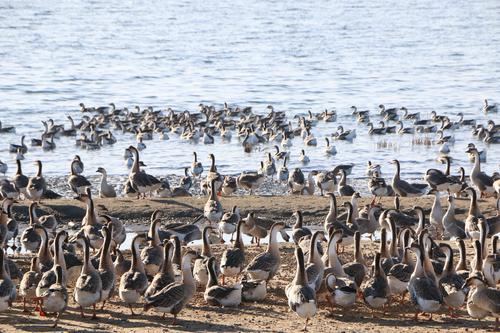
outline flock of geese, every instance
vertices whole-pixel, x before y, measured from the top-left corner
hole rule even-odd
[[[138,144],[127,148],[124,158],[131,167],[123,192],[126,196],[145,197],[152,194],[175,196],[191,195],[190,189],[197,180],[207,197],[203,214],[191,224],[175,223],[162,225],[160,210],[153,213],[149,232],[135,236],[131,243],[131,258],[127,260],[119,248],[126,240],[126,228],[120,219],[99,212],[94,203],[90,181],[85,177],[83,161],[77,155],[71,162],[68,184],[78,200],[86,203],[86,212],[76,233],[69,234],[53,215],[37,216],[36,209],[42,199],[58,196],[49,189],[42,173],[42,161],[37,161],[37,174],[30,178],[22,173],[21,158],[16,158],[17,172],[11,180],[3,179],[0,188],[3,199],[0,219],[0,311],[7,311],[20,296],[24,310],[30,312],[25,303],[34,301],[39,314],[56,313],[55,327],[72,299],[79,307],[83,319],[86,308],[91,308],[93,320],[97,317],[98,308],[117,295],[133,316],[136,305],[176,317],[200,290],[206,302],[211,306],[234,307],[245,301],[256,302],[266,299],[267,285],[282,269],[280,248],[278,233],[286,241],[293,238],[297,266],[294,279],[284,288],[290,309],[307,322],[317,314],[319,300],[326,300],[333,311],[356,307],[359,297],[373,310],[382,310],[397,296],[408,294],[415,307],[415,319],[421,311],[430,315],[447,307],[450,313],[465,306],[471,318],[495,317],[497,326],[500,313],[500,291],[495,288],[500,279],[500,253],[496,250],[500,229],[500,199],[496,200],[497,215],[487,217],[479,210],[478,197],[500,196],[500,174],[489,175],[480,170],[486,156],[471,143],[465,151],[474,164],[467,180],[463,167],[458,176],[450,173],[451,157],[444,155],[439,158],[446,169],[428,169],[423,177],[425,184],[414,184],[401,179],[401,163],[393,159],[395,173],[389,185],[382,176],[381,166],[367,162],[368,189],[374,196],[370,204],[359,208],[360,193],[346,183],[353,164],[338,165],[332,171],[313,171],[306,177],[299,167],[289,171],[286,166],[292,137],[302,137],[306,146],[318,145],[310,129],[319,121],[336,121],[336,112],[327,111],[298,118],[299,126],[294,129],[283,113],[270,108],[266,116],[254,115],[250,108],[241,109],[225,106],[223,110],[201,105],[199,114],[168,112],[167,116],[151,109],[134,112],[114,107],[87,108],[82,103],[80,111],[91,114],[69,129],[48,120],[40,142],[43,149],[55,149],[54,137],[81,135],[77,142],[82,148],[97,149],[116,140],[109,126],[137,135]],[[218,172],[214,154],[210,154],[211,164],[206,176],[196,153],[178,186],[174,187],[145,171],[138,152],[145,148],[144,141],[157,134],[168,140],[168,133],[176,133],[189,140],[203,140],[207,145],[216,133],[227,140],[235,130],[245,150],[269,142],[280,142],[255,172],[243,172],[237,177],[222,175]],[[292,194],[314,195],[316,187],[331,200],[322,230],[312,230],[304,226],[302,212],[294,212],[296,222],[288,235],[285,223],[257,216],[252,211],[243,216],[237,206],[224,211],[219,196],[230,195],[239,189],[254,193],[268,176],[286,182]],[[411,133],[410,129],[403,126],[401,118],[414,121],[415,131],[432,132],[432,122],[441,123],[440,141],[444,144],[451,138],[442,133],[454,126],[473,126],[478,139],[494,144],[500,127],[490,120],[484,127],[462,117],[458,123],[435,113],[428,122],[404,109],[387,109],[381,104],[380,115],[387,121],[399,121],[399,134]],[[16,263],[5,251],[18,238],[25,249],[34,254],[29,271],[22,273]],[[399,198],[432,195],[435,199],[427,217],[423,207],[413,207],[413,215],[400,210]],[[12,214],[12,207],[19,198],[30,200],[28,225],[24,230]],[[361,246],[361,235],[380,238],[380,246],[369,268]],[[249,235],[258,246],[261,239],[268,238],[267,250],[248,260],[243,235]],[[212,254],[211,235],[231,234],[232,242],[218,258]],[[102,174],[99,190],[99,197],[117,197],[116,188],[107,182],[106,170],[101,167],[96,171]],[[470,209],[464,222],[455,217],[455,200],[462,197],[470,199]],[[332,140],[353,140],[356,136],[355,130],[344,130],[340,125]],[[354,260],[341,263],[340,249],[354,244]],[[352,114],[361,122],[369,123],[370,113],[353,107]],[[336,194],[352,198],[343,204],[347,213],[339,216]],[[376,199],[385,196],[395,196],[395,207],[383,207]],[[474,259],[467,265],[465,242],[471,242],[475,250]],[[200,238],[203,245],[200,254],[185,246]],[[28,151],[23,139],[22,145],[10,149],[20,157]],[[335,154],[336,150],[326,137],[325,154]],[[369,124],[371,135],[390,133],[389,126],[383,132]],[[447,193],[448,207],[444,212],[440,199],[442,193]],[[454,261],[453,241],[457,244],[460,257],[457,265]],[[484,112],[497,112],[496,105],[490,105],[485,101]],[[278,160],[284,161],[282,167],[275,166]],[[491,249],[488,250],[487,238],[491,238]],[[9,128],[0,126],[0,131],[7,132]],[[453,242],[439,242],[444,238]]]

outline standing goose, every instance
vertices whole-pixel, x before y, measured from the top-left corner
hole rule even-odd
[[[403,238],[403,256],[401,262],[397,263],[392,266],[387,274],[388,283],[390,288],[391,295],[402,295],[403,298],[408,289],[408,284],[414,269],[414,265],[410,258],[409,253],[409,248],[408,248],[410,241],[411,229],[405,229],[402,236]]]
[[[33,202],[29,207],[29,224],[27,228],[23,232],[21,235],[21,243],[24,248],[30,252],[34,252],[38,250],[42,241],[41,237],[35,228],[39,223],[35,213],[35,208],[36,206]]]
[[[191,165],[191,173],[194,175],[192,176],[198,177],[202,175],[203,169],[202,163],[197,160],[197,153],[195,152],[193,152],[194,159]]]
[[[132,308],[132,304],[137,303],[141,295],[143,295],[148,285],[148,281],[142,261],[140,260],[139,247],[139,241],[145,237],[145,235],[136,235],[133,239],[131,244],[132,262],[129,271],[123,274],[120,279],[119,292],[120,299],[128,305],[132,315],[135,315]]]
[[[214,230],[209,226],[205,226],[202,232],[202,248],[201,259],[195,260],[193,270],[193,275],[196,281],[198,286],[206,286],[207,282],[209,278],[209,273],[207,269],[206,263],[208,259],[212,257],[212,253],[210,245],[210,233]]]
[[[224,196],[228,196],[235,192],[236,191],[238,186],[236,177],[230,176],[225,176],[224,179],[222,186],[221,191]]]
[[[491,254],[485,256],[483,260],[483,270],[484,278],[487,283],[490,287],[495,287],[500,279],[500,257],[497,252],[498,235],[494,235],[491,240]]]
[[[145,272],[148,276],[153,277],[160,269],[163,263],[164,258],[163,253],[163,248],[160,241],[159,232],[161,221],[160,219],[155,219],[151,222],[147,237],[148,237],[149,245],[143,248],[141,252],[141,259],[144,265]]]
[[[286,286],[285,291],[288,301],[289,308],[295,312],[302,318],[306,318],[306,322],[303,331],[307,331],[307,326],[310,318],[311,318],[317,313],[317,303],[314,289],[310,287],[305,270],[304,257],[301,249],[298,246],[295,250],[295,255],[297,262],[297,268],[295,276],[291,284]]]
[[[244,245],[242,237],[241,230],[243,223],[242,219],[237,223],[236,238],[232,249],[226,249],[223,253],[221,259],[220,266],[220,270],[222,274],[222,284],[224,284],[226,277],[238,276],[244,268],[245,258],[245,254]]]
[[[292,229],[292,238],[295,244],[299,244],[300,239],[305,236],[311,236],[312,234],[311,230],[308,228],[303,226],[303,219],[302,212],[299,210],[295,211],[292,216],[296,216],[296,221]]]
[[[176,282],[176,278],[173,267],[172,262],[174,242],[167,240],[165,240],[163,245],[164,259],[161,269],[158,273],[156,273],[152,281],[146,290],[144,297],[146,300],[170,284]]]
[[[134,159],[132,167],[129,174],[129,181],[133,189],[138,192],[138,195],[148,193],[151,183],[146,173],[141,171],[139,167],[139,161],[140,163],[139,155],[139,151],[134,146],[130,146],[129,149],[134,155]]]
[[[341,175],[338,185],[338,191],[341,196],[352,196],[355,192],[354,188],[352,186],[348,185],[347,184],[347,174],[345,170],[344,169],[340,169],[339,171]]]
[[[469,274],[469,270],[467,268],[467,262],[466,257],[467,259],[465,243],[463,239],[459,239],[458,238],[457,243],[459,250],[459,260],[457,265],[455,269],[458,275],[465,279],[468,278]]]
[[[279,249],[279,245],[277,241],[277,233],[282,231],[285,227],[284,222],[275,222],[271,228],[269,235],[269,243],[266,251],[257,255],[248,265],[246,268],[246,272],[255,280],[264,280],[268,281],[274,277],[280,268],[281,262]]]
[[[453,262],[453,252],[451,246],[442,242],[439,246],[441,250],[445,253],[446,257],[445,265],[443,271],[439,280],[439,285],[443,298],[444,303],[449,307],[450,314],[453,318],[453,309],[457,309],[461,307],[465,303],[466,294],[462,288],[464,284],[465,280],[461,276],[456,273]]]
[[[483,216],[479,209],[477,202],[477,196],[476,192],[473,188],[469,187],[465,190],[470,197],[470,205],[468,215],[465,222],[465,233],[468,238],[479,239],[480,234],[479,231],[478,218],[482,218]]]
[[[443,217],[444,237],[452,237],[462,239],[466,239],[465,228],[465,223],[456,219],[455,214],[455,204],[454,200],[455,200],[453,196],[448,196],[447,200],[449,204],[448,208]]]
[[[113,230],[113,226],[110,222],[108,225],[103,227],[102,231],[104,234],[104,241],[100,256],[98,271],[100,277],[102,282],[102,289],[99,301],[101,301],[102,305],[101,310],[104,308],[106,301],[112,297],[115,289],[116,278],[116,274],[115,269],[111,256],[111,250]]]
[[[480,160],[478,150],[475,148],[468,148],[467,153],[472,153],[474,156],[474,165],[471,171],[470,178],[472,182],[477,188],[480,191],[481,197],[488,195],[493,195],[495,191],[493,185],[494,181],[493,177],[487,175],[481,171]]]
[[[0,248],[0,312],[6,311],[12,304],[16,297],[16,286],[12,281],[6,268],[5,261],[4,262],[5,256],[3,248]]]
[[[289,171],[286,165],[288,160],[288,156],[286,156],[283,160],[283,164],[278,170],[277,177],[278,181],[282,182],[286,182],[288,180],[289,176]]]
[[[45,228],[39,225],[34,225],[34,229],[41,241],[38,251],[37,255],[38,263],[41,273],[44,273],[52,268],[53,264],[53,258],[49,247],[49,243],[48,234]]]
[[[300,168],[296,168],[289,174],[288,183],[289,187],[292,193],[293,194],[302,193],[302,192],[305,187],[305,178],[303,173]]]
[[[207,183],[210,184],[212,180],[215,180],[214,187],[216,191],[214,192],[219,192],[220,189],[223,182],[223,178],[219,172],[218,173],[217,168],[215,162],[215,158],[214,154],[209,154],[209,158],[211,159],[211,166],[206,178]]]
[[[204,216],[208,219],[210,223],[217,223],[221,220],[223,213],[223,208],[217,196],[216,191],[216,179],[212,179],[210,182],[210,196],[206,203],[204,207]]]
[[[252,195],[254,190],[258,189],[265,179],[265,175],[263,173],[259,172],[242,172],[237,178],[237,183],[238,187],[250,191],[250,195]]]
[[[73,160],[71,164],[71,174],[68,180],[68,183],[73,192],[78,196],[79,196],[86,193],[86,189],[91,186],[91,184],[85,177],[81,175],[76,172],[78,161],[74,160]]]
[[[86,213],[82,221],[82,227],[79,233],[81,233],[90,241],[90,246],[94,249],[99,249],[102,245],[104,240],[101,232],[102,224],[98,220],[93,201],[90,188],[87,188],[86,195],[81,195],[80,200],[86,202]]]
[[[16,160],[17,168],[16,174],[14,176],[12,180],[14,184],[15,189],[26,199],[28,195],[27,190],[28,185],[29,181],[29,178],[22,173],[21,161],[20,160]]]
[[[221,240],[223,240],[223,234],[229,234],[233,235],[236,230],[238,222],[239,222],[241,218],[239,208],[235,205],[234,205],[231,210],[232,211],[227,212],[222,216],[221,220],[218,224],[218,228]],[[231,236],[231,240],[232,242],[232,238]]]
[[[57,327],[59,320],[61,316],[65,311],[67,307],[68,301],[68,294],[67,289],[63,281],[63,268],[57,264],[55,267],[56,276],[56,280],[38,299],[42,300],[45,310],[52,313],[58,313],[54,323],[53,328]]]
[[[80,314],[83,319],[85,316],[82,308],[93,306],[93,312],[92,319],[97,319],[96,312],[96,304],[101,299],[102,287],[102,283],[100,274],[90,261],[90,244],[88,239],[84,236],[82,236],[84,244],[84,258],[81,273],[76,282],[73,295],[75,301],[80,307]]]
[[[46,189],[46,183],[44,178],[42,174],[42,163],[39,159],[35,162],[37,165],[37,174],[33,177],[30,178],[27,187],[27,192],[29,197],[32,201],[36,201],[40,202],[41,198],[44,193]]]
[[[316,184],[320,190],[321,194],[321,196],[323,196],[325,192],[335,192],[337,189],[337,185],[338,187],[336,176],[336,172],[332,171],[320,171],[322,172],[317,172],[315,176],[316,180]]]
[[[79,155],[75,155],[73,160],[72,163],[72,168],[74,168],[75,173],[78,174],[82,174],[84,170],[84,165]],[[73,164],[74,161],[74,166]]]
[[[307,277],[307,282],[305,283],[315,291],[315,292],[319,290],[322,282],[325,268],[320,255],[318,252],[318,243],[321,241],[326,241],[326,238],[324,236],[324,232],[319,230],[314,232],[310,241],[309,258],[308,263],[305,269]]]
[[[346,275],[354,281],[359,288],[362,284],[368,270],[362,251],[361,246],[361,233],[357,230],[354,235],[355,242],[354,243],[354,261],[344,264],[342,267]]]
[[[99,166],[96,172],[101,173],[101,179],[99,191],[99,197],[104,198],[113,198],[117,196],[114,187],[107,183],[107,173],[105,169]]]
[[[484,280],[478,276],[471,276],[466,281],[465,286],[471,287],[468,295],[467,308],[469,315],[479,319],[481,319],[489,315],[495,317],[495,331],[498,331],[499,326],[500,308],[500,290],[494,288],[488,287]],[[471,313],[470,306],[474,307],[478,311],[475,313]]]
[[[440,201],[440,196],[439,191],[433,190],[432,190],[428,193],[434,195],[434,199],[433,203],[429,217],[430,224],[436,236],[436,238],[440,238],[443,234],[443,214],[442,207]]]
[[[182,258],[182,262],[181,266],[182,270],[182,281],[172,283],[160,291],[146,299],[146,303],[144,306],[144,311],[148,311],[149,309],[153,308],[160,312],[174,314],[174,319],[172,324],[176,324],[177,316],[187,303],[189,303],[193,297],[196,291],[196,283],[192,274],[192,260],[199,258],[195,251],[187,251]]]
[[[207,269],[209,273],[209,277],[207,283],[204,294],[204,298],[206,302],[210,305],[217,306],[222,306],[226,307],[237,306],[241,303],[242,295],[242,288],[241,284],[236,284],[232,287],[224,286],[219,286],[217,282],[217,276],[215,271],[216,263],[214,257],[210,257],[206,263]]]
[[[391,162],[396,165],[396,171],[393,177],[392,182],[392,187],[396,193],[402,197],[413,196],[420,196],[425,194],[427,185],[419,184],[411,184],[405,181],[400,179],[400,162],[396,159]]]
[[[19,287],[19,296],[23,297],[23,312],[29,313],[26,307],[26,300],[30,300],[36,297],[36,288],[41,277],[38,262],[38,258],[34,256],[31,260],[30,270],[24,274]]]
[[[382,307],[387,303],[390,289],[387,280],[387,278],[381,266],[381,255],[378,251],[375,255],[374,264],[374,275],[372,279],[368,281],[363,291],[363,298],[366,304],[368,304],[372,309],[372,315],[373,313],[373,309],[377,309]]]
[[[425,266],[430,265],[426,261],[426,251],[423,249],[422,244],[417,244],[413,243],[411,247],[412,251],[416,254],[416,261],[414,269],[409,282],[408,289],[413,303],[417,306],[417,310],[415,314],[415,319],[417,319],[419,312],[432,313],[439,310],[443,301],[441,293],[436,284],[435,278],[429,273]]]
[[[340,229],[342,232],[342,244],[347,246],[354,242],[354,234],[355,230],[354,230],[345,224],[337,220],[338,213],[337,202],[334,193],[327,193],[330,199],[329,211],[325,219],[324,228],[325,232],[329,232],[331,226],[336,229]]]
[[[67,235],[66,231],[59,231],[54,240],[54,257],[52,267],[51,269],[44,272],[37,286],[36,291],[36,295],[40,297],[50,286],[56,282],[56,265],[58,265],[62,268],[63,272],[63,278],[62,283],[66,286],[67,279],[66,260],[65,262],[63,251],[63,242],[67,240]]]

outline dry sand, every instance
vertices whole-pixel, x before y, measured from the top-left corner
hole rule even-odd
[[[130,316],[129,310],[115,297],[105,310],[99,313],[97,322],[89,318],[81,319],[72,297],[67,311],[62,317],[58,331],[73,331],[88,332],[92,331],[165,332],[205,331],[210,332],[289,332],[300,331],[304,323],[295,313],[289,311],[283,288],[293,279],[295,268],[292,244],[282,244],[281,249],[283,261],[281,271],[271,282],[268,288],[268,296],[264,303],[244,303],[237,308],[219,308],[206,305],[201,292],[197,293],[193,302],[180,313],[177,326],[171,325],[171,316],[164,319],[152,310],[145,314],[137,307],[138,316]],[[401,331],[430,332],[445,330],[452,332],[463,332],[491,327],[492,317],[485,321],[472,320],[464,310],[458,312],[459,318],[450,318],[444,313],[435,315],[433,321],[428,321],[423,318],[416,323],[412,318],[414,308],[407,299],[403,304],[392,302],[385,314],[375,311],[375,318],[360,299],[355,308],[343,312],[337,308],[332,312],[325,302],[321,301],[319,311],[310,324],[309,332],[397,332]],[[178,198],[145,200],[112,199],[97,200],[97,204],[104,204],[111,215],[119,217],[133,225],[144,225],[154,209],[161,209],[167,218],[188,220],[199,215],[202,211],[205,199],[201,198]],[[292,210],[299,209],[304,211],[306,224],[322,222],[327,211],[328,203],[327,198],[313,197],[231,197],[222,199],[223,206],[228,209],[234,204],[239,206],[245,212],[251,209],[261,215],[289,221]],[[15,302],[14,309],[0,314],[0,332],[12,332],[17,331],[38,332],[55,331],[51,328],[52,318],[40,317],[36,314],[27,315],[21,312],[22,302]],[[41,211],[55,213],[65,222],[72,220],[79,221],[83,215],[83,205],[73,200],[46,200],[41,207]],[[416,204],[429,208],[432,198],[402,199],[402,206],[407,209]],[[364,254],[370,263],[379,244],[367,241],[362,244]],[[480,203],[484,214],[490,216],[495,214],[494,199],[488,199]],[[247,261],[264,249],[264,245],[259,248],[247,245]],[[14,211],[21,222],[21,216],[26,216],[26,209],[21,202]],[[352,259],[352,248],[348,247],[341,257],[344,263]],[[464,214],[469,201],[459,199],[458,212]],[[224,245],[215,245],[214,249],[215,255],[219,258]],[[386,206],[391,205],[391,199],[382,201]],[[17,258],[21,262],[27,262],[26,258]],[[472,253],[470,245],[467,252]],[[341,198],[340,202],[349,198]]]

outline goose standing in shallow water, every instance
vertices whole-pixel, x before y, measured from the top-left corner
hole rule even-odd
[[[140,260],[139,247],[139,241],[145,238],[145,235],[136,235],[133,239],[131,244],[132,262],[129,271],[123,274],[120,279],[119,292],[120,299],[128,305],[132,315],[135,315],[133,311],[132,304],[137,303],[139,299],[144,293],[146,290],[148,285],[148,281],[142,261]]]
[[[194,175],[192,176],[198,177],[202,175],[203,169],[202,163],[197,160],[197,153],[195,152],[193,152],[194,159],[191,165],[191,173]]]
[[[117,196],[114,187],[108,184],[107,179],[107,173],[105,169],[99,166],[96,172],[101,173],[101,179],[99,191],[99,197],[102,198],[113,198]]]
[[[70,187],[73,191],[78,196],[85,193],[87,188],[91,186],[91,184],[85,177],[81,175],[76,172],[78,161],[74,160],[73,160],[71,164],[71,174],[68,180],[68,183]]]
[[[411,196],[420,196],[426,193],[427,185],[421,184],[411,184],[405,181],[400,179],[400,163],[398,160],[394,160],[390,163],[396,164],[396,171],[393,178],[392,183],[392,187],[396,193],[402,197]]]
[[[301,249],[298,246],[295,250],[295,255],[297,263],[297,268],[295,276],[292,282],[286,286],[285,291],[288,301],[289,308],[302,318],[306,318],[306,322],[303,331],[307,331],[307,326],[310,318],[311,318],[316,314],[317,308],[317,303],[314,289],[310,287],[306,273],[303,254]]]

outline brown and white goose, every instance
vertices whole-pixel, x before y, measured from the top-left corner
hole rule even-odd
[[[222,274],[222,284],[226,283],[225,282],[225,277],[229,277],[238,276],[244,268],[245,260],[245,247],[243,241],[241,229],[243,224],[244,223],[240,220],[237,225],[236,234],[236,238],[233,245],[233,248],[225,250],[222,255],[220,265],[220,270]]]
[[[27,192],[29,197],[32,201],[36,201],[40,202],[41,199],[46,189],[46,183],[45,179],[42,174],[42,163],[39,159],[35,162],[37,165],[37,174],[29,179],[27,187]]]
[[[396,171],[393,177],[392,182],[392,187],[394,191],[402,197],[413,196],[420,196],[425,194],[427,189],[427,185],[421,184],[411,184],[405,181],[400,178],[400,162],[396,159],[391,162],[396,165]]]
[[[112,238],[113,230],[113,226],[110,222],[108,225],[103,227],[101,231],[104,235],[104,242],[101,251],[98,270],[102,283],[102,288],[100,297],[99,301],[103,303],[101,309],[103,309],[107,300],[109,300],[113,295],[115,289],[116,279],[116,274],[114,265],[112,260],[111,253],[111,249],[113,237]]]
[[[449,307],[450,315],[453,316],[453,309],[461,308],[465,301],[466,295],[463,289],[463,287],[465,280],[461,276],[456,273],[453,261],[453,250],[449,244],[441,243],[439,246],[446,256],[446,260],[444,268],[439,280],[439,285],[443,298],[444,303]]]
[[[31,260],[30,270],[24,274],[19,286],[19,296],[23,297],[23,312],[27,313],[31,311],[29,311],[26,306],[26,300],[32,300],[36,295],[36,288],[41,277],[40,271],[38,263],[38,258],[34,256]]]
[[[86,193],[86,189],[91,186],[91,183],[85,177],[80,174],[76,173],[76,169],[79,161],[73,160],[71,164],[71,173],[69,178],[68,179],[68,184],[74,193],[78,196],[79,196]]]
[[[215,258],[211,256],[206,263],[207,269],[209,273],[209,277],[207,283],[204,293],[204,298],[206,302],[210,305],[216,306],[231,307],[237,306],[241,303],[242,295],[242,286],[238,283],[231,287],[229,286],[219,286],[217,282],[217,276],[215,270],[216,265]]]
[[[29,178],[25,175],[22,172],[21,160],[16,160],[17,168],[16,173],[12,179],[15,189],[19,192],[20,196],[22,194],[25,199],[28,197],[27,189],[29,182]]]
[[[163,263],[164,258],[163,255],[163,248],[160,241],[159,232],[161,221],[160,219],[154,219],[151,223],[148,233],[148,237],[149,245],[143,248],[141,252],[141,259],[144,265],[145,272],[148,276],[153,277],[160,269]]]
[[[176,278],[173,267],[172,262],[174,246],[173,242],[165,239],[163,246],[164,256],[164,260],[160,271],[154,276],[152,281],[146,290],[144,294],[144,298],[147,299],[163,289],[170,284],[176,282]]]
[[[0,248],[0,312],[6,311],[12,304],[16,297],[16,286],[12,281],[8,272],[5,266],[5,254],[3,248]]]

